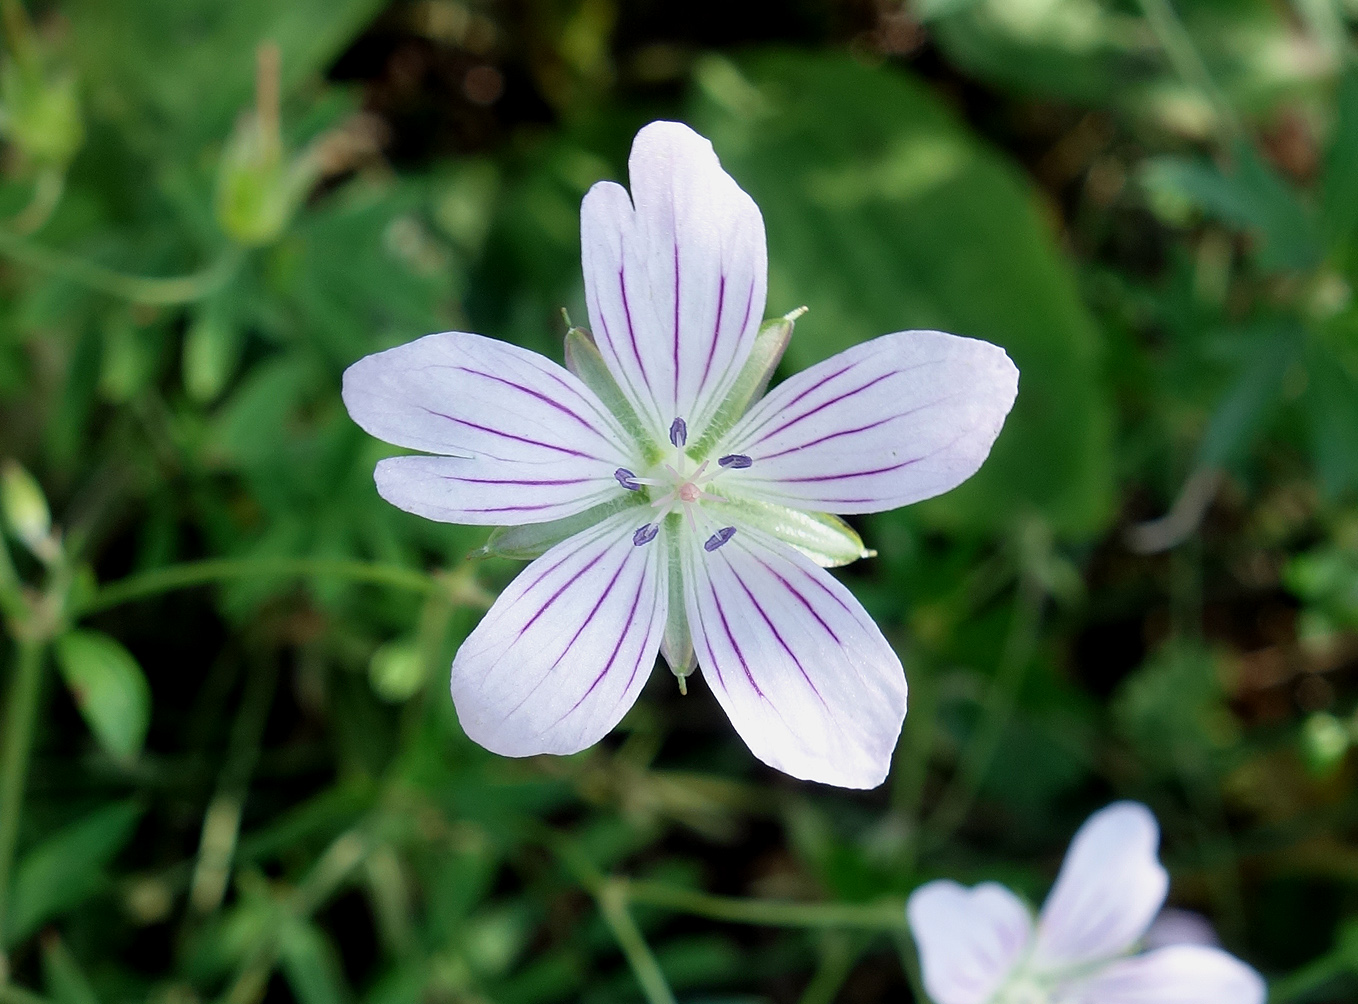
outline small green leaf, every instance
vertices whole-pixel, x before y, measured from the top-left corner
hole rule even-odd
[[[50,836],[27,853],[16,868],[9,908],[9,920],[3,943],[7,948],[19,944],[46,921],[77,907],[109,885],[104,869],[132,836],[143,809],[134,802],[128,801],[106,806]]]
[[[149,686],[141,669],[131,654],[117,641],[101,633],[90,631],[72,631],[62,637],[56,644],[57,661],[64,679],[87,723],[104,749],[116,758],[129,759],[139,754],[144,743],[149,723],[151,694]]]
[[[369,683],[376,694],[385,700],[395,703],[405,701],[414,695],[424,683],[425,675],[424,659],[418,645],[408,641],[394,641],[381,646],[372,656],[369,666]]]
[[[593,339],[583,328],[571,327],[565,339],[565,358],[567,367],[596,394],[624,428],[647,453],[646,461],[653,463],[660,458],[661,452],[609,371]]]
[[[805,312],[805,308],[798,308],[783,316],[768,320],[762,324],[751,349],[751,353],[728,394],[704,429],[700,437],[687,451],[691,457],[705,457],[721,437],[732,428],[753,402],[762,397],[792,337],[796,319]]]
[[[337,951],[325,932],[310,922],[290,919],[283,924],[278,941],[280,961],[283,974],[299,1004],[344,1004],[353,997],[345,982]]]
[[[1245,361],[1233,384],[1218,404],[1209,422],[1198,451],[1197,464],[1201,467],[1216,467],[1237,461],[1247,452],[1276,402],[1283,379],[1297,354],[1300,340],[1290,328],[1270,326],[1254,335]]]

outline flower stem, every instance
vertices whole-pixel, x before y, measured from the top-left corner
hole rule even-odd
[[[6,910],[9,900],[13,861],[18,835],[20,813],[25,789],[43,668],[44,644],[35,640],[21,639],[17,642],[12,685],[6,709],[3,748],[0,752],[0,946],[4,944]],[[0,947],[0,986],[8,980],[8,966]]]
[[[894,899],[865,904],[837,903],[802,903],[778,900],[719,896],[648,881],[627,881],[624,886],[629,902],[659,907],[721,921],[765,926],[816,929],[854,928],[869,930],[894,931],[905,927],[905,902]]]
[[[1151,29],[1174,70],[1188,85],[1201,91],[1210,103],[1227,140],[1238,140],[1244,137],[1244,131],[1234,111],[1213,78],[1187,30],[1182,23],[1169,0],[1140,0],[1140,7]]]
[[[163,278],[134,276],[119,272],[64,252],[35,244],[9,231],[0,230],[0,254],[20,264],[58,275],[98,291],[141,304],[163,306],[196,302],[216,291],[229,280],[240,260],[240,249],[232,246],[211,265],[199,272],[184,276]]]
[[[424,593],[434,593],[447,587],[440,579],[425,573],[394,565],[335,559],[291,558],[251,558],[247,559],[214,559],[178,564],[127,577],[102,588],[80,608],[81,616],[97,612],[128,602],[185,588],[256,577],[276,577],[337,578]],[[469,590],[464,602],[479,603],[486,599]]]
[[[624,954],[650,1004],[675,1004],[675,1000],[663,973],[628,908],[626,885],[623,880],[610,880],[594,893],[602,916]]]

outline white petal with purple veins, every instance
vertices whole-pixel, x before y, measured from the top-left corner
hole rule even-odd
[[[493,752],[508,756],[573,753],[591,746],[611,730],[633,704],[653,668],[666,618],[667,557],[663,547],[633,545],[636,514],[624,511],[559,544],[531,563],[505,590],[459,650],[452,666],[451,691],[461,725],[469,737]]]
[[[915,891],[908,901],[907,915],[919,952],[924,985],[935,1004],[986,1004],[1015,967],[1031,939],[1032,924],[1028,909],[1010,890],[991,882],[968,888],[947,880],[930,882]]]
[[[1114,962],[1062,998],[1060,1004],[1263,1004],[1266,997],[1266,985],[1255,970],[1222,950],[1208,947],[1181,945],[1161,949]]]
[[[946,492],[971,476],[986,458],[1016,397],[1018,372],[1003,349],[986,342],[933,331],[906,331],[864,342],[786,380],[758,402],[725,438],[720,451],[750,456],[750,468],[731,472],[722,481],[732,491],[784,505],[835,513],[862,513],[889,510]]]
[[[768,278],[763,218],[752,200],[722,168],[708,141],[679,122],[654,122],[637,133],[629,161],[631,193],[609,181],[594,185],[582,204],[582,255],[588,304],[594,336],[606,364],[658,441],[663,443],[672,419],[684,418],[696,440],[730,388],[749,353],[763,316]]]
[[[795,777],[853,788],[874,788],[885,778],[906,711],[906,683],[900,662],[872,620],[846,588],[801,553],[743,525],[719,547],[706,551],[707,532],[686,533],[682,549],[686,611],[703,677],[752,752],[764,762]]]
[[[547,522],[573,515],[618,496],[618,483],[612,477],[606,481],[582,471],[579,461],[571,460],[534,464],[441,456],[400,456],[378,462],[374,477],[380,496],[403,510],[434,520],[469,525],[506,526]]]
[[[1056,883],[1044,905],[1038,923],[1035,963],[1039,968],[1050,970],[1112,958],[1129,950],[1146,931],[1162,905],[1168,889],[1168,876],[1158,859],[1159,830],[1154,815],[1143,804],[1120,801],[1096,813],[1085,822],[1072,841]]]
[[[433,335],[363,358],[344,373],[343,398],[352,418],[368,433],[394,445],[462,458],[461,464],[389,464],[380,475],[384,497],[423,516],[444,510],[448,519],[466,523],[538,521],[534,520],[462,518],[460,512],[517,504],[527,481],[557,481],[550,493],[555,507],[545,520],[585,510],[599,501],[601,492],[617,495],[616,468],[634,461],[636,448],[592,392],[574,375],[544,357],[513,345],[471,334],[452,332]],[[465,478],[466,497],[458,497],[458,481],[436,484],[437,471]]]

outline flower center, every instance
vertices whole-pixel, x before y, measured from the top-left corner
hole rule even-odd
[[[655,539],[660,525],[671,512],[681,507],[691,529],[698,533],[698,521],[695,513],[701,501],[720,499],[702,488],[727,469],[746,469],[753,463],[750,457],[738,454],[725,455],[718,459],[716,468],[709,471],[710,461],[703,460],[691,474],[686,471],[688,459],[683,449],[687,438],[687,428],[683,418],[675,418],[668,434],[675,451],[672,463],[663,463],[647,477],[639,477],[629,469],[619,468],[613,474],[622,487],[630,491],[640,491],[647,486],[652,489],[651,507],[658,510],[655,521],[641,526],[633,535],[634,544],[641,546]],[[736,531],[734,526],[718,527],[704,542],[706,551],[713,551],[730,540]],[[704,521],[715,526],[715,521],[708,518]]]

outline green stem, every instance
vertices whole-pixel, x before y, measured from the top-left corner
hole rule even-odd
[[[49,1004],[47,999],[33,992],[12,983],[6,983],[0,982],[0,1004]]]
[[[102,588],[80,608],[79,615],[86,615],[139,599],[191,587],[255,577],[306,578],[337,578],[431,594],[444,587],[434,576],[399,566],[334,559],[288,558],[260,558],[255,559],[213,559],[174,565],[127,577]]]
[[[1040,629],[1044,592],[1036,577],[1026,570],[1021,576],[1010,628],[975,737],[967,750],[955,779],[924,826],[920,849],[926,853],[943,844],[965,820],[997,752],[1005,729],[1008,725],[1032,656]]]
[[[627,906],[628,895],[625,880],[611,880],[594,893],[603,917],[634,973],[650,1004],[677,1004],[666,979]]]
[[[1139,0],[1142,11],[1174,70],[1186,83],[1202,92],[1209,101],[1228,140],[1238,140],[1244,137],[1244,130],[1223,92],[1219,89],[1187,30],[1182,23],[1169,0]]]
[[[20,264],[61,276],[101,292],[141,304],[163,306],[197,302],[223,286],[230,278],[239,263],[241,250],[232,245],[216,262],[199,272],[185,276],[167,278],[131,276],[61,251],[40,246],[8,231],[0,230],[0,254]]]
[[[4,936],[14,854],[18,837],[19,821],[27,775],[42,675],[44,647],[40,641],[18,640],[12,685],[6,711],[3,750],[0,754],[0,985],[8,978],[3,955]]]
[[[869,930],[894,931],[905,927],[905,902],[895,899],[866,904],[820,903],[801,903],[778,900],[718,896],[648,881],[626,881],[625,889],[629,902],[664,908],[720,921],[775,927],[818,929],[853,928]]]

